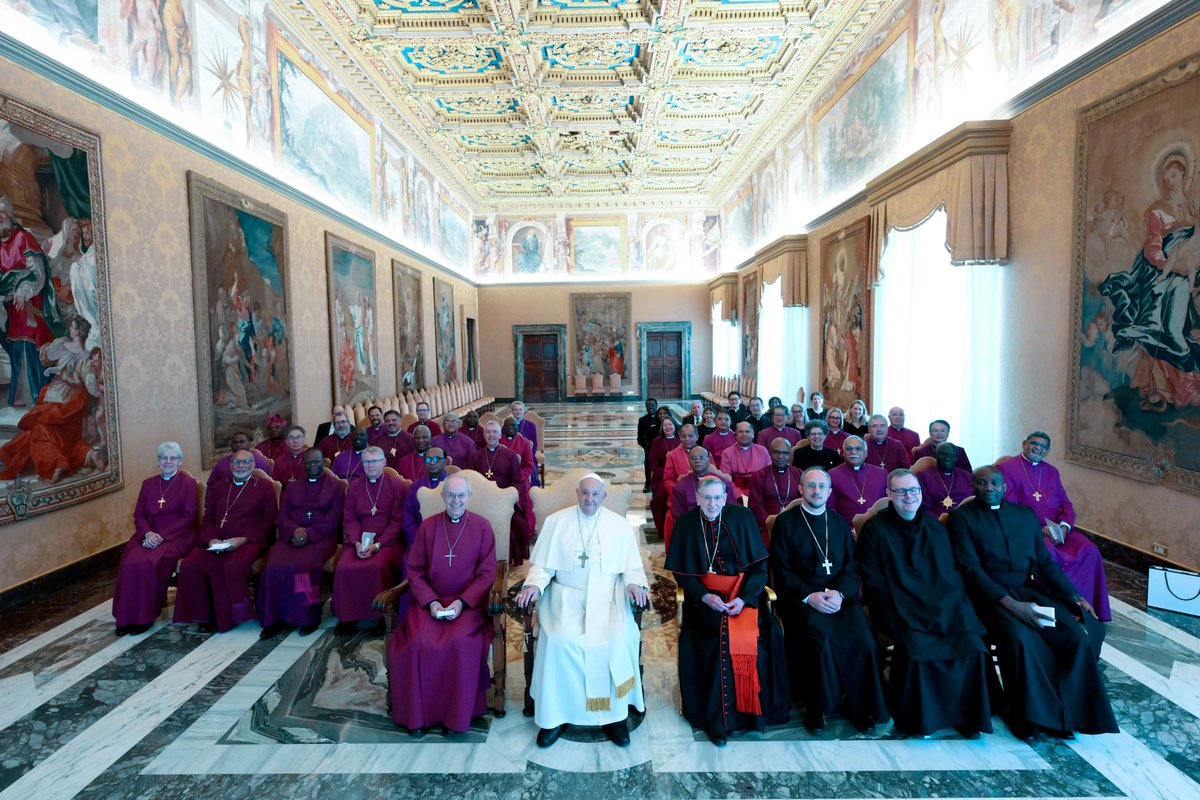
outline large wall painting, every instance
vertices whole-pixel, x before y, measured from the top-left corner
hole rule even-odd
[[[1073,355],[1068,418],[1067,458],[1126,476],[1200,494],[1200,238],[1195,233],[1200,217],[1200,183],[1196,176],[1200,154],[1200,57],[1197,53],[1170,70],[1079,112],[1075,202]]]
[[[749,273],[740,275],[740,306],[739,325],[742,342],[742,377],[752,380],[757,380],[758,356],[759,322],[762,290],[760,272],[753,268]]]
[[[447,263],[458,269],[464,269],[470,264],[470,237],[466,217],[449,201],[447,196],[443,194],[439,199],[440,248]]]
[[[631,293],[591,293],[587,294],[571,294],[572,322],[572,338],[574,349],[574,374],[607,376],[617,373],[626,383],[628,374],[627,366],[629,335],[631,328]]]
[[[455,309],[453,295],[453,285],[436,277],[433,280],[436,369],[437,384],[453,383],[459,379],[457,368],[456,345]]]
[[[338,404],[358,403],[378,396],[378,370],[376,321],[378,317],[376,305],[375,252],[326,232],[326,253],[328,276],[334,402]]]
[[[16,99],[0,95],[0,345],[0,525],[89,500],[122,487],[116,375],[110,318],[109,269],[99,136]]]
[[[422,306],[422,276],[419,271],[393,260],[393,278],[397,367],[398,385],[401,391],[409,391],[422,388],[424,381]]]
[[[754,196],[751,185],[748,181],[743,188],[734,198],[726,210],[724,222],[724,240],[722,246],[723,268],[733,268],[743,259],[751,254],[754,244],[753,215]]]
[[[601,219],[568,219],[569,237],[572,256],[571,272],[587,274],[623,272],[625,268],[626,246],[626,230],[624,218]]]
[[[871,302],[867,276],[870,219],[863,218],[821,240],[821,350],[820,387],[828,406],[846,409],[854,399],[869,398],[871,367]]]
[[[284,213],[189,171],[192,257],[199,389],[202,468],[207,470],[226,452],[229,435],[236,430],[252,431],[274,413],[292,421],[294,392],[287,287],[290,264],[287,253],[287,219]]]

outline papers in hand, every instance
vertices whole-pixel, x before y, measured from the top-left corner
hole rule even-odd
[[[361,535],[361,541],[362,549],[364,550],[371,547],[374,542],[376,534],[375,532],[363,532]]]
[[[1040,615],[1037,619],[1038,626],[1044,628],[1056,626],[1055,613],[1055,609],[1052,607],[1041,606],[1036,604],[1031,604],[1034,612]]]
[[[208,551],[213,552],[224,552],[233,549],[233,543],[226,541],[219,541],[209,544]]]
[[[450,608],[442,608],[435,611],[434,614],[435,618],[440,619],[451,617],[455,614],[454,610]]]
[[[1060,545],[1064,543],[1067,532],[1063,525],[1046,518],[1044,520],[1046,528],[1047,534],[1054,543]]]

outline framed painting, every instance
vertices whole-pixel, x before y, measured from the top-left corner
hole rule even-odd
[[[439,219],[441,250],[446,262],[457,267],[467,267],[470,257],[470,236],[465,216],[457,208],[444,193],[439,199],[440,208]]]
[[[845,409],[855,399],[869,397],[871,369],[871,325],[872,303],[867,277],[870,219],[865,217],[821,239],[821,311],[822,317],[820,371],[820,387],[828,406]]]
[[[571,253],[571,272],[587,274],[617,273],[625,271],[626,255],[626,228],[624,218],[607,218],[603,219],[568,219],[569,238]]]
[[[410,391],[422,388],[424,379],[422,308],[422,276],[419,271],[393,259],[393,280],[398,388],[402,391]]]
[[[0,321],[3,345],[0,382],[0,524],[11,523],[80,503],[123,487],[117,402],[118,394],[111,325],[110,280],[99,135],[19,100],[0,94],[0,141],[4,141],[5,167],[0,179]]]
[[[378,397],[378,359],[376,326],[377,312],[374,252],[326,232],[326,252],[330,318],[333,395],[335,404],[352,404]]]
[[[742,355],[741,376],[753,380],[757,380],[759,325],[761,298],[761,277],[758,269],[753,269],[747,274],[740,275],[740,311],[739,322],[742,344]]]
[[[438,385],[458,381],[456,346],[455,310],[453,295],[453,285],[434,276],[433,282],[436,362],[436,374]]]
[[[535,274],[542,271],[548,249],[547,235],[543,226],[539,223],[522,224],[514,230],[510,246],[510,258],[512,265],[512,272],[520,274]]]
[[[293,420],[294,380],[287,287],[290,265],[287,249],[287,217],[282,212],[190,171],[188,175],[199,394],[202,467],[208,470],[226,452],[229,435],[236,430],[258,431],[267,417],[277,414],[288,420]]]
[[[1200,495],[1200,238],[1195,233],[1200,184],[1196,177],[1200,152],[1200,53],[1165,71],[1079,112],[1074,206],[1073,297],[1073,336],[1068,395],[1067,458],[1090,467]]]
[[[607,377],[612,374],[619,374],[624,382],[628,382],[627,365],[629,334],[631,330],[632,293],[572,293],[570,297],[572,313],[572,339],[574,347],[574,364],[573,373],[586,375],[599,374]]]

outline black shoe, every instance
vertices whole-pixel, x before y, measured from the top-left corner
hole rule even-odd
[[[563,724],[552,728],[544,729],[540,729],[536,741],[537,745],[542,748],[548,748],[556,742],[567,728],[567,724]]]
[[[210,634],[216,632],[216,625],[211,623],[197,623],[197,631],[201,633],[205,633]]]
[[[1034,737],[1035,729],[1032,724],[1026,722],[1014,720],[1010,720],[1007,724],[1010,731],[1014,737],[1021,741],[1028,742]]]
[[[371,630],[373,634],[378,635],[384,635],[386,631],[386,625],[384,620],[380,618],[376,623]]]
[[[653,491],[652,490],[649,484],[647,484],[642,488],[642,493],[650,493]]]
[[[955,726],[955,730],[964,738],[970,740],[977,740],[981,738],[981,733],[977,727],[970,725],[961,725]]]
[[[146,624],[134,624],[126,626],[126,630],[129,635],[139,635],[148,631],[152,626],[151,622]]]
[[[428,732],[428,727],[423,726],[415,729],[410,729],[410,734],[415,738],[423,738]]]
[[[809,709],[811,710],[806,710],[803,724],[810,734],[817,735],[821,735],[825,730],[824,718],[822,712]]]
[[[301,636],[305,636],[310,635],[318,629],[320,622],[317,623],[307,624],[300,627],[299,632]]]
[[[725,747],[728,739],[725,733],[710,730],[706,732],[711,742],[717,747]]]
[[[115,635],[120,636],[128,635],[130,626],[125,625],[115,627]]]
[[[854,716],[850,717],[851,724],[855,727],[858,732],[866,734],[874,734],[876,731],[876,726],[874,720],[869,716]]]
[[[620,722],[608,724],[603,726],[603,731],[610,741],[619,747],[624,747],[629,745],[630,741],[630,737],[627,724],[624,720]]]
[[[1063,730],[1049,729],[1045,729],[1046,734],[1053,738],[1059,739],[1065,741],[1074,741],[1076,738],[1073,732],[1069,730]]]
[[[272,638],[281,631],[284,627],[282,623],[274,623],[268,626],[264,626],[260,633],[259,640],[266,640]]]
[[[357,623],[353,621],[348,622],[339,622],[335,627],[333,632],[337,635],[348,635],[354,633],[357,628]]]

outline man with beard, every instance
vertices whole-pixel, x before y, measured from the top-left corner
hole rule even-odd
[[[415,451],[415,442],[412,435],[403,430],[401,422],[401,415],[396,410],[390,410],[384,413],[384,431],[375,445],[381,448],[385,455],[387,466],[399,471],[399,466],[401,459]]]

